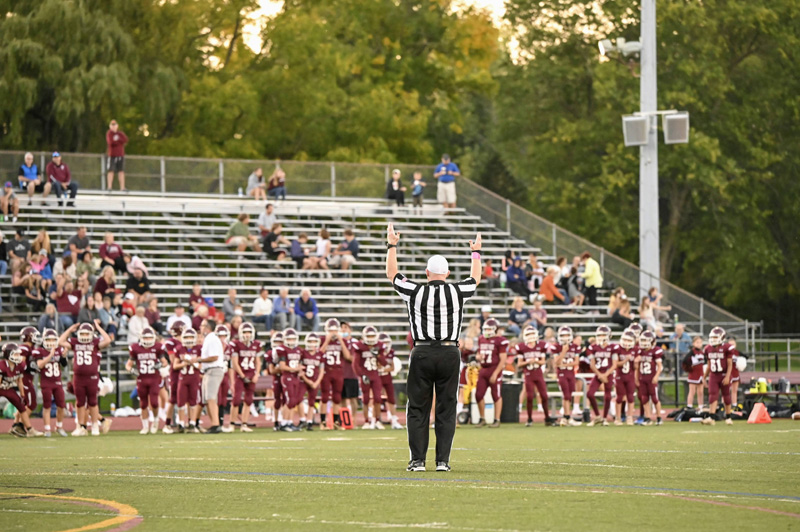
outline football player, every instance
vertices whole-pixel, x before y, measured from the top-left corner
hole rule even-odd
[[[228,396],[233,378],[233,370],[231,367],[231,362],[233,351],[230,332],[227,325],[219,324],[214,331],[219,338],[223,345],[224,359],[226,366],[226,370],[223,377],[218,394],[218,403],[219,407],[218,414],[219,417],[218,422],[222,432],[227,433],[231,433],[234,429],[230,424],[226,425],[224,422],[226,408],[228,408]],[[233,415],[232,411],[229,417],[229,423]]]
[[[27,406],[24,401],[26,393],[23,383],[23,375],[25,368],[25,360],[19,345],[15,343],[8,343],[3,346],[0,362],[0,397],[6,398],[16,409],[20,415],[19,420],[12,425],[11,434],[18,437],[27,437],[31,428]]]
[[[360,388],[359,381],[359,377],[355,374],[352,352],[352,343],[355,339],[352,333],[352,327],[348,322],[342,321],[340,324],[341,335],[351,353],[351,357],[348,361],[347,357],[343,365],[343,370],[344,382],[342,395],[345,407],[349,407],[352,415],[355,416],[358,410],[359,401],[358,400]]]
[[[526,427],[532,426],[533,401],[538,389],[541,404],[545,415],[545,426],[550,421],[547,389],[542,370],[551,350],[546,342],[540,341],[538,331],[536,327],[528,325],[522,332],[523,342],[515,345],[511,354],[516,355],[517,368],[522,370],[525,385],[527,418]]]
[[[378,340],[383,347],[378,357],[379,373],[383,390],[386,395],[386,406],[389,417],[389,421],[392,429],[403,429],[404,427],[399,423],[399,419],[396,413],[396,398],[392,374],[394,370],[395,351],[392,347],[391,337],[385,333],[379,333]],[[377,415],[380,421],[380,408]]]
[[[150,327],[145,327],[140,334],[139,342],[129,345],[129,358],[126,364],[126,370],[136,375],[136,381],[141,410],[142,427],[140,434],[145,435],[149,433],[154,434],[158,433],[158,403],[161,380],[160,368],[168,366],[167,354],[160,343],[156,343],[156,332]],[[152,412],[153,419],[151,427],[148,407]]]
[[[614,386],[615,355],[609,343],[611,332],[609,326],[601,325],[595,330],[596,343],[589,346],[586,351],[589,358],[590,370],[594,375],[588,389],[588,398],[595,417],[587,425],[591,426],[600,423],[604,426],[609,425],[607,420],[612,400],[612,390]],[[603,414],[601,419],[595,394],[599,389],[603,385],[603,397],[604,403]]]
[[[28,410],[28,414],[29,420],[38,405],[37,395],[34,378],[39,369],[38,365],[34,361],[41,340],[41,336],[36,328],[30,326],[26,326],[20,330],[20,340],[18,347],[22,354],[25,362],[22,376],[25,393],[25,403]],[[43,433],[32,427],[29,433],[33,436],[42,436]],[[21,414],[18,412],[15,416],[15,420],[19,423]]]
[[[478,339],[478,351],[476,357],[481,366],[476,389],[476,396],[480,417],[477,427],[486,427],[485,416],[485,395],[487,390],[491,390],[491,394],[494,404],[494,419],[490,427],[495,428],[500,427],[500,414],[502,410],[502,371],[506,364],[509,342],[505,337],[496,335],[500,324],[493,318],[489,318],[483,323],[482,334]]]
[[[91,323],[74,324],[59,337],[59,345],[73,353],[73,376],[72,387],[76,398],[77,416],[78,421],[76,429],[72,432],[72,436],[88,436],[87,426],[90,416],[92,421],[91,435],[96,436],[100,434],[101,424],[103,433],[107,433],[110,426],[110,421],[100,417],[98,405],[99,379],[99,366],[102,355],[101,351],[111,344],[111,339],[96,321],[93,327]],[[101,338],[95,338],[95,329],[100,333]],[[76,337],[71,337],[74,331]]]
[[[702,424],[714,425],[720,392],[721,390],[724,406],[726,424],[732,425],[731,412],[731,392],[730,387],[733,364],[734,349],[730,344],[725,342],[725,331],[720,327],[713,327],[709,334],[708,344],[704,350],[707,365],[705,376],[708,382],[709,394],[709,416],[703,419]]]
[[[573,342],[573,333],[571,328],[567,326],[563,326],[558,329],[557,335],[558,343],[554,344],[554,349],[558,354],[555,359],[555,363],[557,370],[558,383],[562,393],[563,416],[559,422],[559,426],[580,426],[582,422],[574,420],[571,416],[573,401],[573,394],[575,391],[575,369],[579,363],[578,359],[581,348]]]
[[[274,430],[276,431],[282,428],[284,421],[283,390],[282,388],[280,366],[279,368],[280,353],[284,346],[283,335],[283,331],[277,331],[272,335],[270,345],[271,347],[266,356],[269,374],[273,376],[273,392]]]
[[[178,403],[178,392],[180,376],[179,369],[176,369],[175,362],[181,355],[181,337],[186,325],[180,320],[176,320],[169,329],[170,337],[162,342],[163,349],[165,350],[169,359],[169,391],[168,404],[166,410],[166,421],[162,432],[169,434],[173,434],[172,422],[175,415],[175,407]]]
[[[182,418],[179,422],[179,432],[184,432],[184,426],[189,432],[196,433],[201,432],[198,422],[202,408],[202,403],[198,400],[200,396],[201,381],[200,364],[190,362],[193,359],[200,358],[202,354],[202,346],[197,343],[198,336],[195,330],[191,328],[184,328],[180,338],[180,344],[174,357],[172,367],[178,371],[177,405],[182,413]]]
[[[253,432],[248,424],[250,413],[250,409],[253,403],[255,388],[261,372],[263,349],[260,341],[256,340],[256,332],[252,323],[244,322],[239,329],[239,340],[235,340],[231,343],[233,347],[232,366],[235,378],[232,406],[232,412],[238,412],[239,408],[244,403],[240,415],[242,432]]]
[[[306,390],[303,382],[298,375],[306,370],[302,364],[302,350],[298,347],[299,336],[295,328],[286,328],[283,333],[284,341],[283,347],[279,352],[279,367],[281,375],[283,398],[283,405],[287,410],[284,418],[285,423],[280,429],[284,431],[296,431],[300,429],[293,423],[294,415],[303,399]]]
[[[639,338],[639,346],[641,350],[635,363],[635,381],[639,391],[640,399],[645,415],[642,425],[652,425],[650,404],[651,400],[657,416],[656,425],[662,425],[660,402],[658,396],[658,380],[663,370],[663,349],[656,345],[656,338],[654,333],[650,331],[644,331]]]
[[[363,328],[361,335],[361,339],[352,341],[350,349],[353,356],[353,368],[361,383],[362,401],[364,406],[366,422],[361,429],[385,429],[379,418],[379,413],[381,406],[381,392],[382,388],[380,376],[378,369],[378,354],[383,350],[383,346],[378,342],[378,332],[376,328],[368,325]]]
[[[315,333],[312,332],[306,335],[304,348],[302,351],[302,364],[305,369],[299,375],[305,386],[308,399],[308,403],[307,407],[301,403],[301,408],[303,408],[300,419],[300,429],[313,430],[314,418],[314,411],[318,390],[324,377],[325,372],[323,354],[320,348],[320,337]]]
[[[325,321],[325,337],[320,349],[324,354],[325,369],[321,387],[321,430],[327,430],[326,419],[327,403],[332,400],[333,420],[333,429],[341,429],[340,410],[344,385],[344,365],[349,365],[353,359],[349,349],[349,344],[341,333],[339,320],[332,318]]]
[[[705,378],[704,373],[705,357],[703,349],[703,340],[701,336],[696,336],[693,340],[692,350],[689,354],[689,369],[687,379],[689,387],[687,398],[687,407],[693,408],[695,397],[698,404],[698,411],[702,411],[704,404],[704,400]]]
[[[619,426],[623,424],[633,425],[633,418],[632,414],[635,401],[636,384],[634,367],[638,350],[634,333],[626,328],[614,350],[616,373],[616,414],[615,425]],[[623,414],[623,409],[627,405],[628,417]]]
[[[67,359],[64,353],[64,349],[58,345],[59,336],[54,329],[45,329],[42,335],[42,347],[36,350],[34,356],[40,368],[40,386],[42,393],[43,408],[42,413],[46,438],[51,436],[51,410],[53,401],[55,401],[57,410],[56,419],[56,433],[63,437],[69,436],[63,428],[64,411],[66,407],[65,394],[61,376],[62,368],[67,367]]]

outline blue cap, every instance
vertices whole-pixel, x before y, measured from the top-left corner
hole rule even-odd
[[[207,305],[207,306],[214,307],[214,302],[212,297],[205,297],[204,300]]]
[[[54,152],[53,152],[52,156],[53,158],[58,157],[60,157],[60,153],[56,151]]]
[[[4,186],[6,187],[4,188],[9,188],[13,187],[13,186],[11,181],[7,181]]]

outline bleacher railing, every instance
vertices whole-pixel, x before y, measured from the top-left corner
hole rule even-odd
[[[267,178],[277,166],[287,173],[287,187],[290,194],[329,197],[367,197],[382,198],[393,168],[399,168],[403,173],[406,186],[412,171],[421,171],[428,185],[425,194],[426,198],[436,198],[436,186],[432,165],[371,164],[240,159],[211,159],[178,157],[128,155],[125,159],[126,185],[131,191],[168,194],[216,194],[235,195],[246,188],[248,175],[259,166]],[[659,284],[665,302],[670,304],[682,322],[694,322],[700,327],[696,330],[704,335],[714,324],[725,324],[749,342],[758,323],[750,323],[664,280],[642,272],[636,265],[513,203],[469,179],[460,179],[457,186],[458,205],[496,226],[541,248],[553,258],[564,255],[570,263],[573,257],[588,250],[600,263],[606,285],[623,286],[629,295],[640,295],[652,285]],[[73,177],[83,188],[105,190],[106,154],[63,153],[63,161],[70,167]],[[6,178],[15,181],[24,151],[0,151],[0,170]],[[35,161],[43,171],[52,154],[47,152],[33,152]],[[640,286],[643,277],[650,279],[650,283]]]

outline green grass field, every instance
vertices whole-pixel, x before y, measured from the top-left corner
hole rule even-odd
[[[370,431],[283,433],[261,430],[253,434],[143,436],[129,432],[111,432],[107,437],[21,440],[0,435],[0,531],[126,530],[147,531],[184,530],[347,530],[380,528],[485,531],[538,530],[800,530],[800,424],[784,421],[766,425],[705,426],[670,422],[660,427],[558,428],[507,426],[497,429],[460,428],[456,436],[451,473],[406,473],[407,451],[404,431]]]

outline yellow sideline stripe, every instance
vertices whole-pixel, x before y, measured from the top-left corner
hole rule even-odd
[[[137,510],[131,506],[113,501],[107,500],[55,495],[51,495],[27,493],[18,493],[0,492],[0,495],[13,495],[46,499],[86,502],[100,504],[110,507],[117,511],[120,515],[98,523],[87,525],[83,527],[59,531],[62,532],[81,532],[100,529],[125,523],[135,518],[139,517]]]

